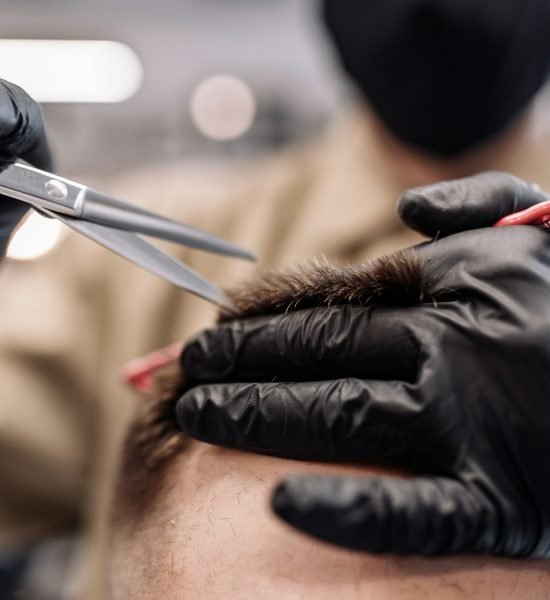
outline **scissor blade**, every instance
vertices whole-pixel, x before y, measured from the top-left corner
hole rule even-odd
[[[119,230],[64,215],[42,208],[41,212],[58,219],[65,224],[78,232],[146,270],[170,282],[179,287],[218,305],[225,307],[230,306],[230,302],[220,289],[216,287],[187,266],[166,254],[134,233]]]
[[[131,231],[154,237],[171,241],[191,247],[224,255],[242,258],[255,261],[257,257],[252,253],[226,241],[186,225],[116,199],[92,189],[86,189],[82,209],[81,218],[108,226]]]

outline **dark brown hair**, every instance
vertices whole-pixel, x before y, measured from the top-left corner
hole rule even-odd
[[[318,259],[286,271],[276,271],[268,269],[259,272],[253,279],[227,292],[234,305],[232,310],[225,311],[220,316],[221,321],[233,319],[280,313],[323,305],[346,304],[390,304],[409,305],[422,302],[427,294],[425,277],[421,262],[416,253],[399,251],[364,264],[339,266],[331,264],[324,259]]]
[[[228,292],[235,308],[219,315],[219,321],[280,313],[316,306],[340,304],[393,304],[408,305],[420,303],[429,296],[421,262],[413,252],[397,252],[368,263],[351,266],[335,266],[321,259],[285,272],[267,270],[260,272],[251,280]],[[185,389],[184,376],[177,361],[161,368],[156,374],[154,397],[141,404],[127,437],[118,492],[117,513],[131,518],[135,511],[145,509],[163,487],[168,469],[173,460],[187,448],[190,442],[178,428],[174,414],[175,403]]]

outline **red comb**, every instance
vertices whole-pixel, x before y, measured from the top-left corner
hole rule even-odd
[[[526,225],[528,224],[541,226],[545,228],[550,228],[550,200],[535,205],[522,211],[517,212],[506,216],[497,221],[494,226],[496,227],[512,225]]]
[[[122,370],[123,380],[135,389],[142,392],[148,392],[152,391],[153,374],[161,367],[178,359],[181,353],[183,347],[183,343],[176,343],[169,346],[144,356],[135,359],[126,364]]]

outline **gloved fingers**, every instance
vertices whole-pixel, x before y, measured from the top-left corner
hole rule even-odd
[[[17,225],[29,208],[28,205],[6,196],[0,195],[0,257],[4,256],[9,242],[10,236]]]
[[[495,172],[486,172],[467,178],[444,182],[409,190],[403,194],[398,205],[398,211],[403,221],[410,227],[431,237],[438,236],[442,237],[455,233],[467,230],[493,226],[500,218],[549,199],[548,195],[535,186],[507,173]]]
[[[389,477],[357,478],[347,477],[325,477],[317,475],[294,475],[281,482],[272,496],[272,507],[276,514],[291,525],[315,537],[340,546],[372,553],[439,555],[462,553],[490,553],[495,540],[497,516],[479,501],[460,481],[439,477],[429,478],[397,479]]]
[[[440,417],[416,400],[414,387],[410,384],[394,381],[370,381],[348,378],[336,380],[289,383],[243,383],[204,385],[189,389],[176,403],[176,418],[183,432],[201,441],[229,447],[280,456],[311,460],[372,462],[410,469],[420,465],[424,468],[433,467],[442,453],[450,463],[448,443],[442,440]],[[440,452],[434,452],[436,446]]]
[[[41,108],[26,92],[19,87],[0,78],[0,160],[9,162],[19,157],[39,168],[51,171],[52,165]]]
[[[437,316],[432,306],[398,307],[338,305],[285,313],[273,316],[224,322],[215,328],[204,331],[188,344],[182,353],[181,362],[186,379],[190,384],[238,381],[271,381],[275,377],[279,380],[289,381],[352,377],[382,379],[415,380],[421,345],[416,332],[420,330],[425,336],[435,329]]]
[[[51,170],[52,162],[45,131],[44,123],[40,106],[23,90],[17,86],[4,80],[0,79],[0,163],[9,163],[17,158],[21,158],[41,169]],[[4,196],[0,196],[0,258],[4,255],[7,248],[10,236],[23,216],[28,211],[28,205],[18,201]]]

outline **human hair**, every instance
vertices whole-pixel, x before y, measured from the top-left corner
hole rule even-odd
[[[308,308],[346,304],[372,305],[377,304],[408,305],[417,304],[431,299],[431,282],[427,280],[421,261],[413,251],[394,253],[364,264],[339,266],[331,264],[324,260],[316,260],[286,271],[266,270],[258,272],[254,277],[228,292],[234,308],[220,312],[218,322],[284,313]],[[178,427],[175,416],[175,404],[187,387],[179,361],[174,361],[156,371],[152,395],[140,402],[124,446],[122,466],[117,493],[117,518],[134,518],[147,508],[168,483],[167,474],[173,461],[193,442],[184,435]]]

